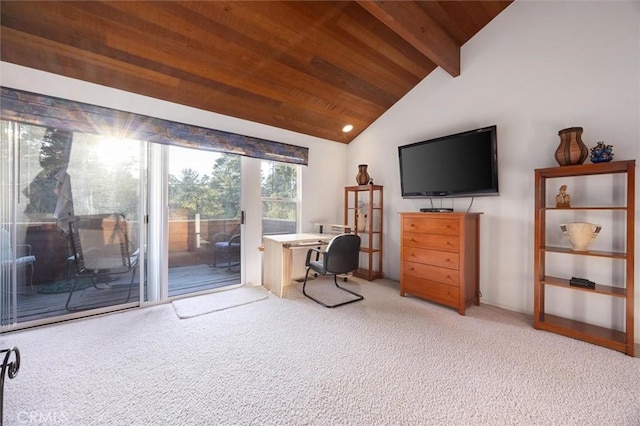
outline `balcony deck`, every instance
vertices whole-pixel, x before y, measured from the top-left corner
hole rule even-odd
[[[240,273],[237,267],[228,268],[224,267],[216,268],[203,264],[169,268],[169,296],[172,297],[219,288],[240,283]],[[18,322],[22,323],[69,314],[65,307],[69,292],[61,289],[60,292],[47,292],[44,285],[35,285],[34,289],[26,288],[20,288],[18,295]],[[101,290],[91,288],[74,292],[74,304],[79,301],[76,296],[89,300],[91,304],[97,303],[107,306],[121,303],[126,297],[128,288],[124,287]],[[139,298],[139,287],[137,283],[133,287],[130,302],[137,302]]]

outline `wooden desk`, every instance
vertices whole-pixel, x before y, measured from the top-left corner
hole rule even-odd
[[[293,250],[300,249],[304,249],[306,254],[306,250],[326,244],[335,236],[327,234],[302,233],[300,234],[287,234],[267,236],[263,237],[264,254],[263,261],[263,286],[279,297],[283,297],[284,287],[290,285],[292,277],[291,272],[293,264]]]

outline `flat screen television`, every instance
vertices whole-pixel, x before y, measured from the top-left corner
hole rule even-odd
[[[497,132],[495,125],[414,143],[398,147],[400,171],[401,192],[403,198],[460,197],[487,196],[498,195]]]

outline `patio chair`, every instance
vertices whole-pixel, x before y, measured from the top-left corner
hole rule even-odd
[[[91,283],[89,287],[114,293],[119,288],[127,288],[126,296],[115,303],[125,303],[130,300],[138,266],[139,250],[130,253],[127,224],[123,215],[118,213],[75,216],[69,222],[69,236],[71,248],[76,267],[75,273],[65,307],[69,311],[85,310],[114,304],[114,300],[108,298],[96,297],[95,293],[87,297],[85,293],[85,286],[79,286],[80,280]],[[75,306],[70,305],[75,292],[80,294],[75,298],[82,299],[93,298],[87,303],[80,303]]]
[[[359,301],[364,299],[363,296],[340,286],[337,281],[337,276],[349,273],[357,269],[359,265],[359,257],[361,240],[360,236],[353,234],[341,234],[333,238],[329,243],[325,250],[314,248],[308,250],[305,263],[306,268],[306,272],[302,289],[304,295],[314,301],[328,308],[332,308]],[[306,291],[307,279],[311,270],[320,275],[333,275],[334,283],[337,288],[357,297],[335,304],[328,304],[310,295]],[[310,259],[314,253],[317,260]]]
[[[239,264],[241,249],[241,235],[237,234],[233,235],[225,233],[219,233],[214,235],[212,243],[212,267],[226,267],[229,269],[233,266]]]
[[[34,266],[36,258],[32,253],[31,245],[27,244],[22,244],[20,245],[16,245],[17,256],[15,260],[17,269],[24,268],[29,271],[28,282],[32,291],[33,287]],[[2,270],[11,270],[13,266],[13,253],[11,245],[10,234],[6,229],[0,228],[0,248],[2,251],[0,258],[1,266]]]

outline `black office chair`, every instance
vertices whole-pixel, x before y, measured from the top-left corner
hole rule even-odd
[[[363,296],[340,286],[337,281],[337,275],[349,273],[357,269],[359,264],[359,256],[361,239],[358,235],[352,234],[342,234],[333,238],[325,250],[314,248],[308,250],[305,265],[307,267],[302,290],[305,296],[328,308],[333,308],[365,299]],[[341,290],[356,296],[357,298],[330,305],[313,297],[306,293],[306,287],[308,275],[311,270],[315,271],[319,275],[326,275],[330,274],[334,276],[334,282],[336,287]],[[313,254],[315,254],[316,260],[311,259]]]

